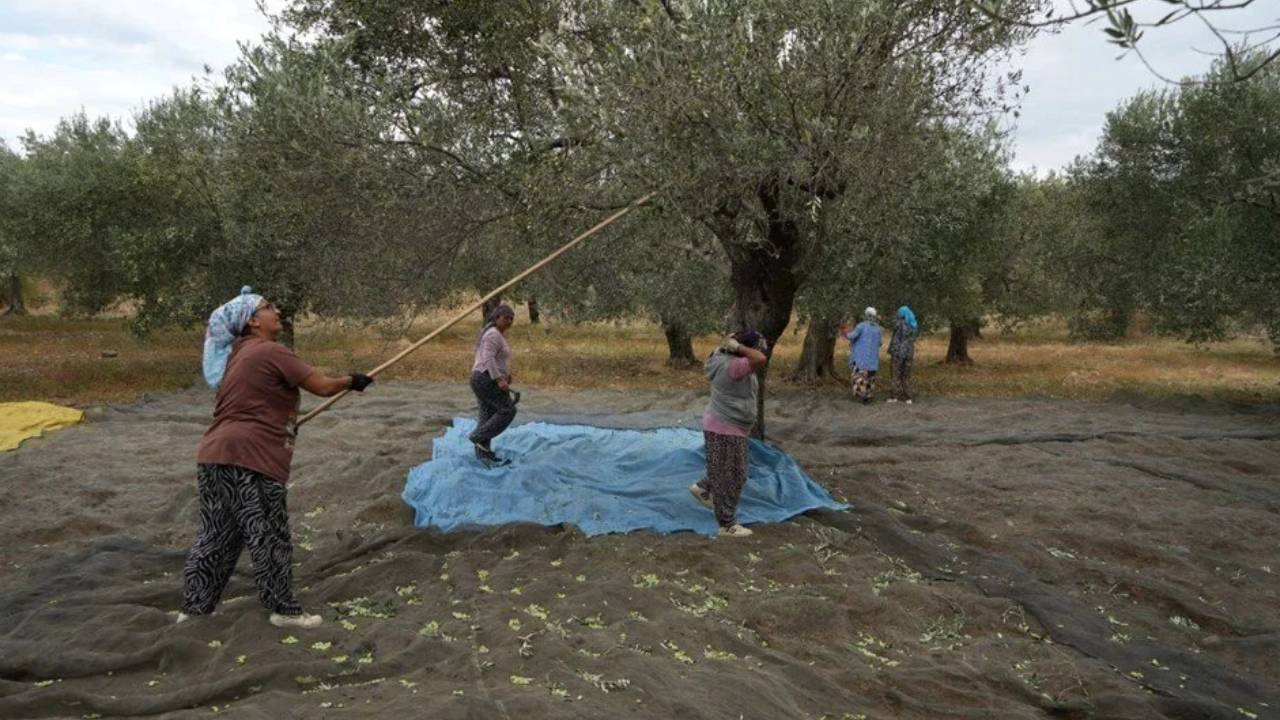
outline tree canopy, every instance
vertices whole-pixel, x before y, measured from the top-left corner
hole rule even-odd
[[[1196,341],[1220,339],[1241,326],[1262,324],[1280,348],[1280,158],[1280,68],[1268,67],[1249,83],[1224,82],[1230,69],[1220,62],[1203,83],[1139,94],[1109,115],[1097,150],[1072,169],[1071,181],[1096,225],[1092,234],[1076,235],[1067,261],[1075,280],[1076,327],[1087,334],[1112,338],[1123,333],[1134,311],[1149,312],[1158,330]]]
[[[796,315],[808,332],[800,376],[813,377],[831,362],[835,324],[866,306],[913,305],[927,328],[975,329],[992,312],[1006,325],[1054,311],[1068,314],[1079,336],[1119,338],[1137,312],[1149,314],[1158,330],[1201,341],[1262,324],[1278,338],[1276,221],[1280,87],[1265,53],[1226,57],[1200,82],[1138,95],[1109,116],[1098,150],[1061,174],[1039,179],[1012,175],[999,122],[1026,91],[1017,72],[997,71],[1041,26],[1051,3],[1039,0],[870,0],[852,6],[820,0],[668,0],[648,3],[565,0],[370,3],[357,0],[293,0],[274,20],[274,30],[223,71],[151,102],[133,118],[132,129],[81,113],[66,118],[51,135],[24,137],[21,156],[0,148],[0,274],[39,273],[62,281],[66,309],[91,314],[118,300],[134,300],[136,330],[197,322],[245,283],[271,295],[291,318],[306,312],[356,318],[386,317],[497,285],[608,212],[655,188],[660,198],[519,289],[553,312],[580,320],[645,315],[663,323],[674,359],[690,360],[689,334],[751,326],[775,343]],[[1241,62],[1258,69],[1238,83]]]

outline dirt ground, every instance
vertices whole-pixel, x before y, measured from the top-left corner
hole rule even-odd
[[[429,458],[431,438],[474,405],[464,386],[386,383],[345,402],[302,429],[290,495],[301,601],[327,618],[318,631],[276,630],[258,605],[245,557],[216,615],[175,626],[183,555],[195,529],[194,449],[209,420],[212,394],[196,390],[146,397],[136,404],[89,409],[89,423],[32,440],[0,462],[0,717],[225,716],[251,718],[382,717],[481,718],[1280,718],[1280,409],[1195,400],[1085,402],[1052,400],[926,399],[915,405],[860,406],[839,397],[797,394],[770,402],[769,434],[817,480],[855,508],[762,527],[746,540],[640,534],[589,539],[573,528],[514,526],[448,536],[414,529],[399,497],[407,470]],[[526,388],[521,417],[628,427],[694,423],[706,400],[699,392],[552,392]]]

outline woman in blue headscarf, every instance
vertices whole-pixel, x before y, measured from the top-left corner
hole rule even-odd
[[[277,340],[283,328],[276,306],[245,286],[240,295],[216,309],[210,317],[206,335],[203,369],[206,382],[217,391],[212,423],[203,436],[196,453],[198,469],[199,531],[186,559],[183,575],[183,602],[178,622],[214,612],[242,551],[249,550],[260,600],[270,613],[268,622],[279,627],[315,628],[323,621],[319,615],[305,613],[294,595],[292,581],[292,548],[286,504],[300,387],[318,396],[331,396],[346,390],[363,391],[373,380],[365,374],[332,377],[313,369]]]
[[[888,402],[895,402],[901,400],[908,404],[912,403],[910,388],[910,377],[914,354],[915,341],[918,335],[918,322],[912,310],[906,305],[899,307],[894,323],[892,335],[889,346],[889,352],[891,361],[892,383],[891,396]]]

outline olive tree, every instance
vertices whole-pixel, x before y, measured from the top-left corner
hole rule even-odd
[[[20,273],[24,268],[24,257],[28,247],[23,241],[21,226],[17,219],[21,209],[19,197],[21,179],[20,174],[24,168],[20,157],[0,141],[0,277],[6,305],[3,315],[25,314],[26,310]]]
[[[665,202],[714,236],[728,265],[732,325],[756,326],[773,343],[784,332],[809,271],[808,258],[820,243],[839,245],[830,254],[848,257],[864,251],[865,237],[827,231],[828,208],[842,199],[886,195],[875,207],[891,213],[928,168],[910,161],[919,137],[948,138],[981,124],[1007,105],[1010,86],[989,75],[996,61],[1029,35],[995,23],[963,0],[859,3],[856,7],[809,0],[781,4],[764,0],[643,3],[548,0],[498,8],[479,2],[376,6],[351,0],[297,0],[283,16],[309,42],[314,53],[334,57],[358,79],[355,92],[393,128],[384,140],[425,165],[447,168],[460,182],[482,186],[527,221],[519,233],[498,227],[484,239],[504,257],[517,257],[563,232],[536,226],[535,206],[614,208],[645,189],[664,188]],[[943,158],[946,143],[935,139],[927,145]],[[1041,4],[1027,0],[1017,12],[1029,13]]]
[[[1097,150],[1073,169],[1072,179],[1097,227],[1095,235],[1078,235],[1067,266],[1078,280],[1076,329],[1105,337],[1120,337],[1135,311],[1149,313],[1157,330],[1197,341],[1218,339],[1245,325],[1262,325],[1280,348],[1280,244],[1280,184],[1275,179],[1280,168],[1280,70],[1270,64],[1247,83],[1227,82],[1231,69],[1221,62],[1200,84],[1136,95],[1109,116]]]
[[[96,313],[127,294],[124,251],[133,214],[147,203],[128,136],[118,124],[104,118],[91,120],[81,112],[61,121],[51,136],[38,136],[30,132],[22,139],[26,156],[19,189],[20,207],[15,217],[17,227],[10,230],[36,255],[41,268],[63,285],[62,297],[65,310],[72,313]]]

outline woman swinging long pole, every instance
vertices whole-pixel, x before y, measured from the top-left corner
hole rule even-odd
[[[627,206],[611,215],[521,273],[489,293],[429,334],[372,370],[367,375],[371,378],[395,364],[411,353],[465,318],[484,305],[488,301],[498,296],[597,232],[648,201],[659,192],[654,190],[635,200]],[[347,394],[346,390],[331,397],[299,419],[295,425],[299,427],[330,407]]]

